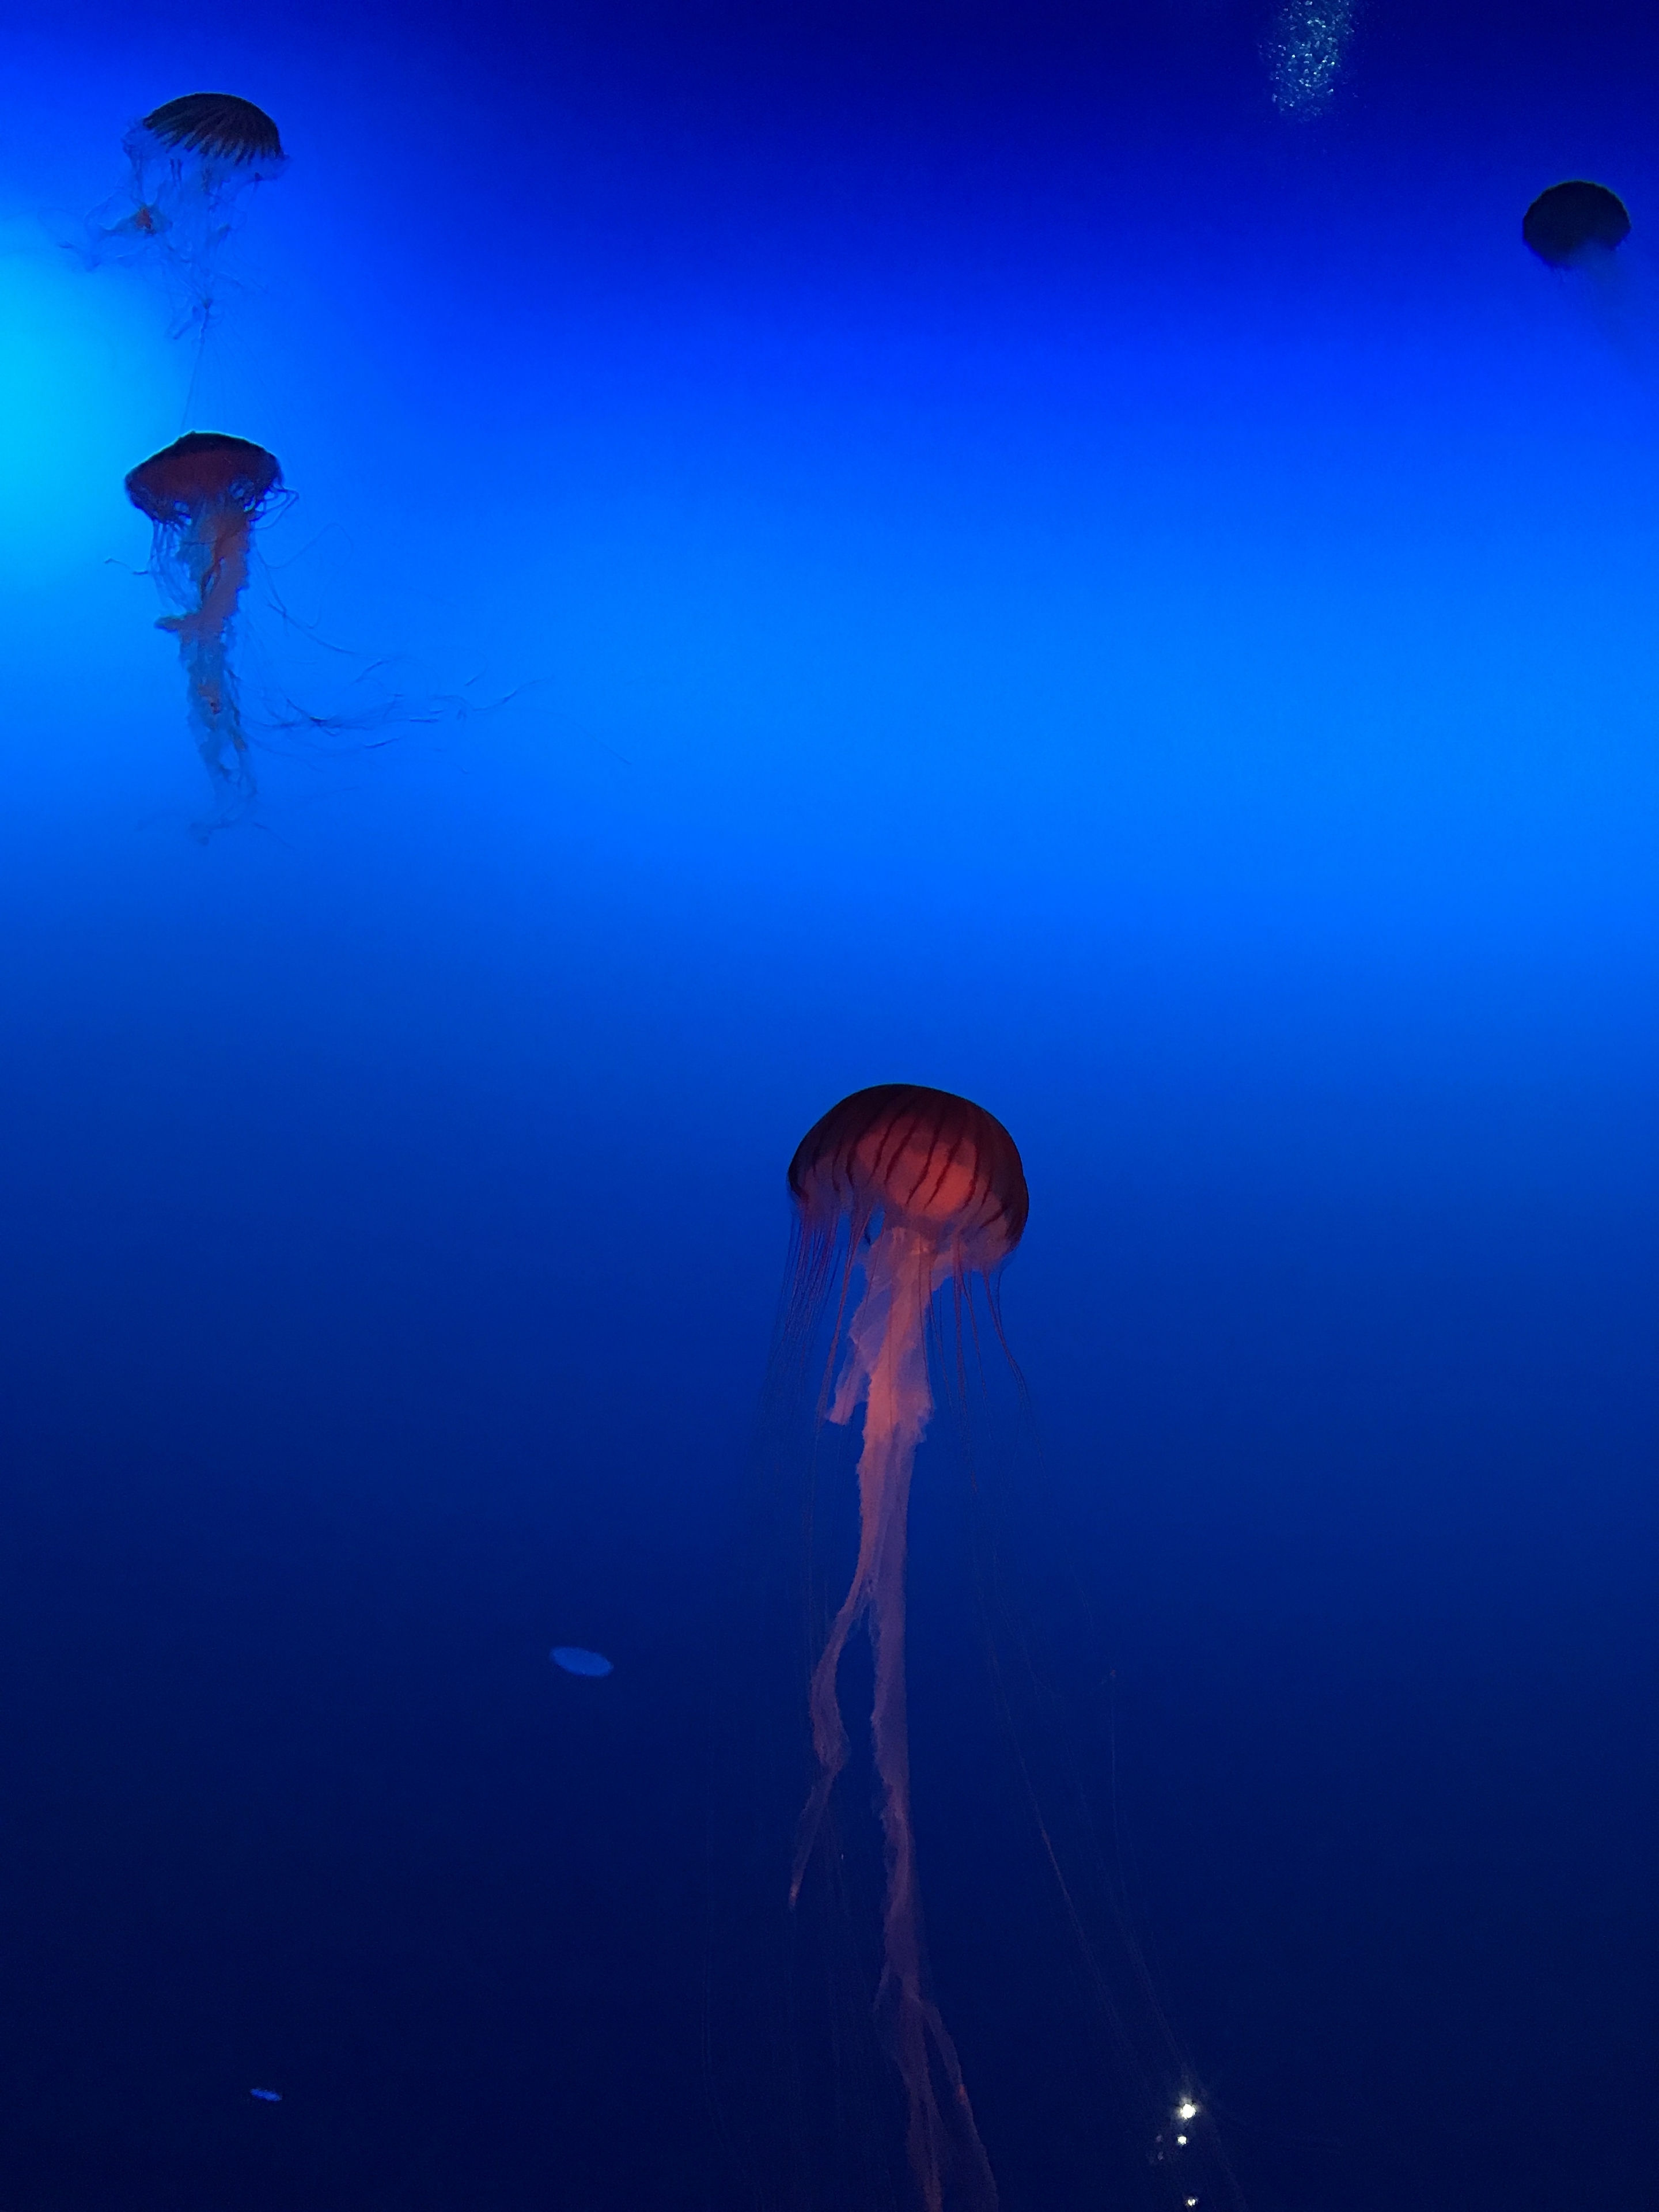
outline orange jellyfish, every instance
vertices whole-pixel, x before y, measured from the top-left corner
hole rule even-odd
[[[905,2092],[907,2152],[926,2212],[943,2212],[946,2203],[989,2212],[997,2193],[952,2041],[928,1992],[912,1823],[905,1674],[905,1587],[908,1509],[914,1461],[934,1407],[928,1368],[928,1328],[937,1292],[948,1288],[960,1304],[975,1276],[991,1278],[1018,1243],[1028,1213],[1027,1189],[1018,1152],[1006,1129],[986,1110],[951,1093],[917,1085],[883,1085],[857,1091],[828,1112],[799,1144],[787,1176],[799,1215],[794,1310],[803,1315],[830,1288],[845,1313],[856,1268],[863,1285],[845,1326],[846,1357],[827,1409],[830,1420],[844,1425],[864,1414],[859,1463],[860,1542],[854,1574],[810,1680],[810,1721],[818,1771],[800,1824],[791,1879],[791,1903],[796,1902],[832,1790],[849,1753],[836,1682],[842,1657],[855,1626],[866,1628],[874,1662],[872,1736],[885,1855],[884,1961],[877,1999]]]
[[[251,801],[255,787],[230,653],[235,617],[248,576],[254,524],[282,486],[276,458],[256,443],[216,433],[191,432],[139,465],[125,478],[128,496],[153,525],[152,570],[164,599],[175,609],[157,624],[177,635],[189,691],[191,719],[201,758],[228,806]]]

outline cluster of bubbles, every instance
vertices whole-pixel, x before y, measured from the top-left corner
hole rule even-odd
[[[1328,111],[1335,95],[1357,15],[1353,0],[1286,0],[1270,24],[1263,42],[1272,96],[1279,112],[1296,118],[1315,118]]]

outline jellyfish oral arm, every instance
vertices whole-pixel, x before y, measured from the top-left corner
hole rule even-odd
[[[198,605],[172,624],[179,633],[222,637],[234,616],[249,575],[250,526],[246,514],[238,507],[227,507],[204,518],[179,551],[198,592]]]
[[[877,2003],[889,2027],[908,2104],[907,2148],[927,2212],[944,2212],[946,2166],[954,2167],[962,2202],[985,2212],[996,2204],[995,2185],[974,2122],[954,2045],[927,1992],[911,1810],[905,1669],[905,1582],[908,1497],[915,1457],[933,1407],[926,1362],[927,1316],[934,1289],[947,1269],[935,1241],[906,1224],[885,1226],[865,1255],[865,1292],[848,1327],[851,1356],[829,1410],[831,1420],[846,1425],[862,1404],[864,1424],[859,1471],[861,1538],[854,1577],[812,1676],[809,1709],[818,1771],[799,1834],[790,1894],[797,1899],[828,1800],[849,1748],[836,1691],[839,1662],[854,1626],[865,1620],[875,1659],[872,1734],[885,1852],[884,1966]],[[936,2066],[948,2087],[955,2125],[946,2125],[933,2082]]]
[[[246,762],[247,744],[228,655],[231,629],[249,573],[251,522],[246,510],[228,504],[209,511],[191,524],[162,567],[162,581],[176,601],[194,601],[158,624],[178,637],[190,696],[191,720],[201,759],[216,780],[252,790]]]
[[[860,1514],[860,1549],[853,1577],[812,1675],[808,1707],[818,1773],[800,1825],[791,1879],[790,1903],[796,1902],[835,1780],[847,1762],[848,1741],[836,1689],[839,1663],[853,1627],[867,1616],[877,1667],[876,1704],[878,1735],[884,1708],[890,1717],[885,1741],[896,1744],[902,1771],[901,1805],[908,1827],[908,1746],[904,1735],[903,1605],[908,1496],[914,1457],[933,1407],[926,1362],[926,1316],[933,1285],[933,1255],[913,1231],[895,1227],[884,1230],[865,1256],[865,1291],[848,1327],[850,1356],[830,1407],[830,1419],[846,1425],[862,1405],[866,1419],[858,1473]]]

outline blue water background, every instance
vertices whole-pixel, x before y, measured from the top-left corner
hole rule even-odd
[[[1024,1148],[1031,1228],[1005,1286],[1064,1534],[1033,1495],[1030,1547],[1064,1545],[1116,1674],[1121,1800],[1161,1986],[1260,2212],[1585,2212],[1651,2197],[1656,1822],[1654,1610],[1659,1327],[1659,32],[1636,9],[1374,5],[1330,117],[1296,124],[1269,100],[1257,40],[1234,6],[9,9],[0,56],[0,2198],[20,2212],[710,2212],[742,2202],[705,2095],[708,1832],[699,1747],[788,1226],[782,1171],[829,1103],[891,1079],[958,1089]],[[119,134],[163,98],[222,82],[268,107],[293,155],[247,218],[198,404],[270,447],[298,495],[267,535],[252,641],[323,665],[269,589],[405,705],[264,759],[256,823],[198,842],[200,773],[122,475],[184,428],[190,348],[140,273],[88,273],[51,245],[52,211],[86,210],[120,179]],[[970,1807],[981,1747],[921,1627],[951,1601],[923,1469],[915,1559],[918,1814],[938,1977],[1011,2212],[1108,2201],[1079,2145],[1113,2097],[1022,2070],[1060,1970],[997,1940],[977,1890]],[[1561,281],[1518,244],[1528,200],[1559,175],[1613,183],[1637,218],[1616,286]],[[613,1661],[602,1682],[551,1668],[556,1643]]]

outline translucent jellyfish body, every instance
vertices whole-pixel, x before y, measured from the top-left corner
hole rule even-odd
[[[231,655],[234,621],[248,576],[254,526],[282,485],[276,458],[256,443],[217,433],[191,432],[137,466],[125,480],[129,498],[153,524],[152,574],[172,611],[157,625],[177,635],[189,691],[190,715],[198,751],[222,799],[214,827],[240,811],[253,797],[254,781]]]
[[[124,141],[131,170],[126,190],[90,217],[80,252],[89,266],[112,260],[152,264],[163,273],[173,298],[173,335],[206,330],[218,307],[224,252],[252,188],[279,173],[287,162],[277,127],[270,116],[251,101],[227,93],[196,93],[167,101],[131,127]]]

